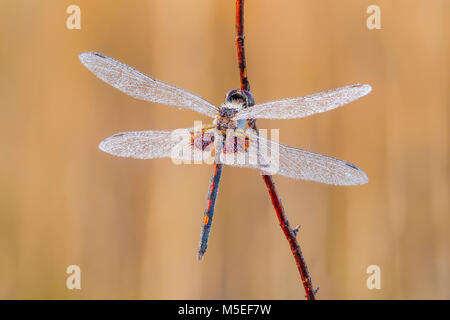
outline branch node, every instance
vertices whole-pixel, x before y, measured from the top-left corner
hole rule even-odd
[[[297,225],[292,231],[295,237],[296,237],[300,228],[300,225]]]

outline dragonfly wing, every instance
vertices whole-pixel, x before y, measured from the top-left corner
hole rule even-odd
[[[366,174],[354,164],[328,156],[303,150],[282,145],[280,145],[280,164],[278,174],[291,178],[307,180],[334,185],[360,185],[368,183],[369,180]]]
[[[204,161],[211,158],[211,154],[214,144],[214,130],[210,127],[200,128],[179,129],[170,131],[145,131],[125,132],[117,133],[99,143],[99,148],[103,151],[110,154],[121,157],[128,157],[138,159],[171,158],[177,164],[182,163],[178,160],[191,161]]]
[[[246,130],[244,135],[247,137],[248,143],[245,161],[239,160],[238,157],[222,160],[224,164],[241,167],[260,169],[263,174],[276,174],[296,179],[306,180],[335,185],[360,185],[368,182],[368,177],[364,172],[354,165],[348,162],[331,157],[303,150],[282,145],[274,141],[266,139],[253,130]]]
[[[349,103],[370,93],[372,89],[370,85],[362,84],[356,84],[347,86],[310,95],[302,97],[284,99],[258,104],[243,110],[238,113],[235,118],[236,120],[243,119],[283,119],[302,118],[314,114],[328,111]]]
[[[133,132],[123,132],[115,134],[99,143],[99,148],[103,151],[110,154],[121,157],[127,157],[141,159],[162,158],[170,155],[170,151],[173,146],[171,142],[171,131],[137,131]]]
[[[208,102],[196,95],[185,90],[152,78],[118,61],[96,52],[87,52],[79,55],[80,61],[92,72],[99,78],[109,84],[123,92],[137,99],[174,106],[199,112],[210,117],[215,117],[218,109]]]

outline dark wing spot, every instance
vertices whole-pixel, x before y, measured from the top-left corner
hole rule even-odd
[[[360,170],[358,167],[351,163],[347,162],[345,164],[350,167],[356,170]]]
[[[115,134],[111,137],[120,137],[124,135],[124,133],[118,133],[116,134]]]
[[[101,58],[105,58],[107,57],[102,54],[97,52],[93,52],[94,55],[99,57]]]

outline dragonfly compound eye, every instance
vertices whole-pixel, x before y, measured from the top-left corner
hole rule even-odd
[[[252,93],[251,92],[246,90],[242,90],[245,94],[247,98],[247,106],[253,106],[255,103],[254,97]]]
[[[250,106],[254,105],[254,98],[252,94],[249,91],[245,90],[237,89],[233,89],[228,92],[226,96],[226,102],[240,102],[244,104],[246,106]]]

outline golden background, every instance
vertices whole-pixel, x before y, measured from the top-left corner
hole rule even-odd
[[[95,50],[124,62],[153,77],[192,91],[219,106],[228,90],[239,86],[234,24],[236,1],[189,0],[143,1],[100,1],[0,0],[0,42],[0,298],[85,299],[304,299],[304,292],[289,247],[280,228],[263,181],[258,171],[226,167],[223,173],[209,246],[203,262],[196,261],[196,252],[211,169],[208,165],[174,166],[169,159],[143,161],[111,157],[97,149],[99,141],[119,131],[174,129],[193,126],[193,120],[208,120],[200,114],[132,99],[96,78],[78,60],[78,53]],[[358,82],[371,84],[374,90],[368,96],[334,111],[297,120],[257,121],[260,128],[280,128],[280,142],[348,160],[360,166],[370,177],[370,184],[358,187],[338,187],[274,177],[291,225],[301,224],[299,238],[315,286],[320,286],[318,299],[450,299],[449,200],[449,60],[450,1],[376,0],[312,1],[246,0],[245,29],[249,80],[257,102],[304,95]],[[73,264],[81,266],[82,290],[66,290],[66,267]],[[81,6],[81,30],[66,29],[67,7],[72,4]],[[372,4],[380,5],[382,30],[368,30],[366,8]],[[367,290],[367,267],[374,264],[381,267],[381,290]]]

